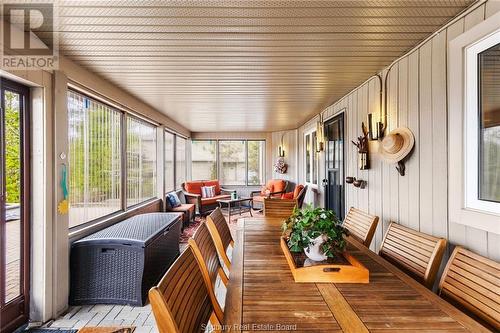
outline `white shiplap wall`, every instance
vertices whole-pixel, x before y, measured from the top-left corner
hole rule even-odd
[[[478,253],[500,261],[500,235],[449,222],[447,201],[448,193],[448,165],[454,161],[448,161],[447,82],[447,58],[448,42],[493,14],[500,10],[500,2],[490,0],[463,16],[424,44],[396,62],[389,72],[387,96],[389,130],[402,126],[408,126],[415,134],[416,144],[412,156],[406,164],[406,176],[400,177],[394,167],[381,161],[377,153],[379,142],[370,142],[371,169],[363,171],[357,169],[356,149],[351,143],[361,132],[361,122],[366,120],[367,115],[370,111],[378,115],[380,86],[378,78],[372,78],[322,112],[326,119],[346,108],[346,175],[364,179],[369,183],[366,189],[357,189],[350,185],[346,186],[346,207],[354,206],[382,217],[372,244],[372,250],[378,249],[389,222],[393,220],[420,231],[449,239],[450,243],[462,245]],[[303,132],[315,125],[316,117],[299,128],[298,138],[299,144],[299,181],[303,182]],[[324,154],[320,155],[320,180],[324,177]],[[318,203],[323,204],[323,190],[319,188]],[[310,203],[314,199],[309,195],[307,199]],[[387,67],[382,73],[385,77]]]

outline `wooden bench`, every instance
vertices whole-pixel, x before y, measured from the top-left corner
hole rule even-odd
[[[439,286],[439,292],[440,296],[477,317],[486,324],[492,327],[494,331],[500,331],[500,264],[494,261],[476,254],[457,245],[454,250],[443,273]]]
[[[294,208],[297,207],[297,199],[285,199],[265,198],[264,201],[264,214],[266,217],[270,217],[287,218],[292,215]]]
[[[443,256],[446,245],[446,240],[425,234],[400,225],[392,221],[380,248],[379,255],[383,257],[409,274],[428,288],[432,288]]]
[[[348,230],[350,235],[362,243],[367,247],[369,247],[371,243],[379,221],[379,217],[377,216],[370,215],[356,208],[351,207],[347,215],[344,220],[343,226]]]

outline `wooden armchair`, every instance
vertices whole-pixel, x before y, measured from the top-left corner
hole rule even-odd
[[[392,221],[380,248],[379,255],[383,257],[406,272],[428,288],[431,289],[434,283],[444,252],[446,245],[446,240],[425,234],[400,225]]]
[[[258,191],[253,191],[249,193],[252,199],[252,208],[255,209],[255,203],[259,203],[262,209],[265,198],[280,198],[286,192],[288,185],[288,181],[280,179],[270,179],[262,189]]]

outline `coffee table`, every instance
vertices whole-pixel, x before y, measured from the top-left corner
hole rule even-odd
[[[252,211],[252,198],[248,197],[242,197],[235,199],[221,199],[217,200],[220,208],[223,214],[227,215],[228,221],[229,223],[231,215],[238,214],[240,215],[244,213],[249,212],[253,218]]]

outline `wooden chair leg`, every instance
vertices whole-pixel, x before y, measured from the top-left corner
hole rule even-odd
[[[216,333],[222,333],[221,326],[221,324],[215,313],[216,312],[212,312],[212,313],[210,317],[210,323],[212,324],[213,328],[213,332]]]

